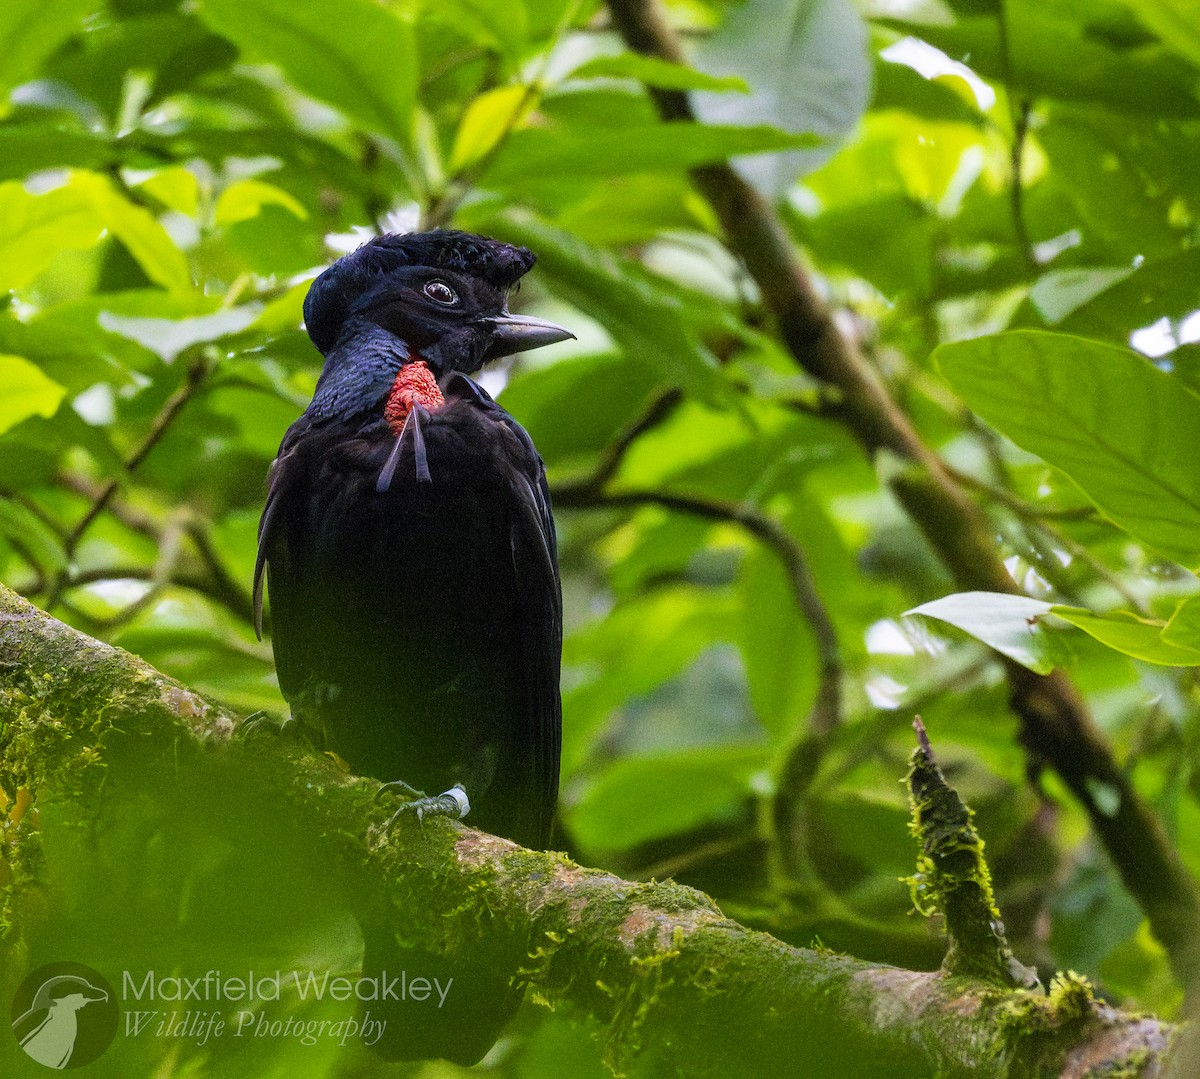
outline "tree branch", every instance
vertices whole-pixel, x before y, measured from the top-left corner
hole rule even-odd
[[[551,488],[554,505],[565,508],[629,507],[652,505],[706,519],[736,524],[772,550],[782,562],[794,599],[816,638],[821,680],[810,728],[827,734],[840,722],[840,685],[843,669],[836,628],[812,576],[804,550],[777,520],[748,504],[649,490],[600,491],[590,481],[575,485]]]
[[[841,393],[841,406],[836,415],[870,454],[886,451],[898,462],[888,469],[890,489],[963,590],[1019,592],[997,553],[987,519],[949,475],[942,461],[924,442],[857,347],[838,330],[830,310],[796,258],[786,230],[769,204],[726,163],[693,169],[693,182],[712,206],[724,230],[727,246],[745,263],[779,329],[782,340],[800,366]],[[1061,671],[1044,678],[1007,662],[1013,708],[1022,721],[1022,741],[1036,759],[1050,764],[1079,799],[1128,890],[1143,909],[1184,987],[1200,986],[1200,893],[1156,815],[1135,789],[1095,725],[1081,697]],[[686,62],[678,39],[656,0],[607,0],[615,25],[633,50],[676,62]],[[666,120],[692,120],[694,115],[684,92],[647,89]]]
[[[132,474],[166,433],[185,406],[200,389],[211,370],[211,364],[203,355],[189,366],[185,380],[167,399],[153,421],[144,439],[129,455],[124,462],[124,475]],[[77,547],[92,524],[108,506],[121,484],[124,476],[116,476],[109,480],[100,490],[84,515],[64,538],[64,551],[68,568],[63,571],[55,582],[47,600],[47,609],[53,609],[61,597]]]
[[[14,882],[9,911],[28,912],[0,942],[1,970],[26,967],[38,932],[78,904],[88,871],[117,859],[135,867],[186,819],[211,829],[221,849],[286,843],[308,853],[304,881],[341,901],[361,922],[382,917],[449,956],[526,956],[520,975],[548,1004],[595,1017],[609,1062],[620,1071],[633,1065],[692,1076],[883,1076],[929,1074],[986,1076],[1082,1074],[1081,1065],[1157,1069],[1164,1061],[1171,1028],[1152,1019],[1125,1015],[1092,999],[1085,986],[1048,998],[960,978],[874,966],[843,956],[795,948],[726,919],[705,895],[672,882],[637,884],[441,820],[382,834],[377,827],[389,810],[375,801],[376,784],[344,775],[327,757],[303,755],[284,738],[236,738],[237,720],[123,651],[87,638],[0,587],[0,782],[10,808],[2,853]],[[115,905],[126,935],[141,928],[122,903]],[[222,886],[240,896],[240,880],[222,864]],[[250,859],[243,872],[261,874],[261,855]],[[157,896],[176,916],[180,897]],[[271,880],[281,896],[297,881]],[[92,933],[103,913],[87,906]]]

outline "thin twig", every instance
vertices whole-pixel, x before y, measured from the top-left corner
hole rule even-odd
[[[654,398],[643,413],[633,421],[606,446],[595,469],[585,478],[562,481],[555,485],[556,499],[580,499],[589,494],[599,493],[616,474],[626,455],[638,438],[665,422],[683,400],[683,394],[678,388],[671,388]]]
[[[1015,236],[1022,255],[1030,269],[1037,270],[1040,264],[1025,223],[1022,167],[1032,108],[1031,102],[1025,98],[1014,105],[1015,113],[1013,121],[1014,134],[1010,155],[1011,180],[1010,185],[1010,204]]]
[[[1022,499],[1001,487],[989,483],[953,466],[947,465],[947,471],[958,483],[984,494],[990,499],[1000,503],[1022,519],[1044,521],[1050,520],[1065,521],[1074,521],[1096,519],[1098,515],[1095,507],[1090,505],[1062,508],[1039,507]]]
[[[108,506],[124,479],[133,473],[167,432],[184,407],[199,390],[212,369],[208,360],[202,356],[189,366],[184,383],[170,395],[156,416],[146,436],[125,460],[123,474],[112,478],[101,489],[84,515],[64,540],[64,552],[68,566],[73,559],[79,544],[91,525]],[[64,570],[59,576],[46,602],[45,609],[51,611],[60,598],[68,571]]]
[[[1033,547],[1040,547],[1038,535],[1048,542],[1052,548],[1057,545],[1077,560],[1087,565],[1096,577],[1106,583],[1137,611],[1146,613],[1146,605],[1119,576],[1101,562],[1087,547],[1060,530],[1049,525],[1051,521],[1077,521],[1100,520],[1097,510],[1089,505],[1062,509],[1040,508],[1018,497],[1001,487],[989,483],[951,466],[947,466],[948,473],[964,486],[977,491],[1008,509],[1026,525],[1026,539]]]
[[[793,597],[813,631],[822,672],[840,674],[842,667],[836,629],[813,578],[804,550],[777,520],[746,504],[652,490],[623,490],[603,493],[584,490],[553,488],[551,493],[554,505],[575,508],[656,506],[710,520],[736,524],[770,548],[779,558],[787,574]]]
[[[1007,0],[1001,0],[998,21],[1001,64],[1008,97],[1013,134],[1009,160],[1010,168],[1009,200],[1015,238],[1023,258],[1029,267],[1036,270],[1039,263],[1026,226],[1024,210],[1023,164],[1032,108],[1032,100],[1015,92],[1014,69]]]

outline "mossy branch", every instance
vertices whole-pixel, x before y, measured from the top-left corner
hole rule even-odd
[[[939,911],[944,915],[949,945],[943,968],[949,974],[970,976],[1007,987],[1040,988],[1036,972],[1018,962],[1008,945],[983,851],[984,843],[973,824],[974,813],[947,782],[937,763],[923,723],[919,717],[913,721],[919,744],[912,754],[907,780],[912,814],[911,829],[922,845],[916,875],[909,880],[915,906],[923,912]]]
[[[4,788],[3,875],[7,932],[0,943],[0,982],[12,982],[50,949],[79,959],[99,934],[121,934],[165,966],[178,958],[189,920],[216,918],[232,956],[245,947],[260,893],[291,904],[289,917],[352,915],[363,925],[387,917],[407,938],[476,963],[524,955],[520,976],[547,1006],[592,1019],[614,1071],[693,1076],[1060,1076],[1080,1060],[1147,1076],[1163,1061],[1172,1029],[1154,1020],[1129,1016],[1072,993],[1070,1016],[1052,998],[941,972],[911,972],[788,945],[725,918],[703,893],[672,883],[634,883],[444,821],[379,832],[390,807],[376,803],[376,784],[346,775],[328,758],[302,753],[284,738],[236,736],[239,721],[127,653],[79,634],[0,587],[0,786]],[[171,893],[160,866],[179,864],[186,870],[186,897]],[[221,887],[206,901],[205,864],[220,868]],[[157,862],[164,845],[176,847],[176,858]]]

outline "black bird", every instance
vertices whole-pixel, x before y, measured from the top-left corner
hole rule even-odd
[[[461,232],[437,231],[376,237],[320,274],[303,305],[307,332],[326,360],[311,404],[287,432],[269,475],[255,577],[256,613],[260,615],[264,569],[271,601],[273,646],[281,689],[302,729],[360,773],[428,794],[410,805],[419,811],[467,815],[474,826],[538,849],[548,845],[559,784],[561,605],[554,529],[544,469],[528,433],[468,376],[490,360],[573,336],[556,324],[507,312],[507,293],[535,262],[529,250]],[[516,1001],[506,987],[511,972],[462,971],[442,1008],[421,1010],[379,1047],[395,1058],[439,1055],[470,1063],[485,1053]],[[437,964],[437,956],[389,947],[364,929],[368,950],[363,969],[399,962],[415,977],[414,961]]]

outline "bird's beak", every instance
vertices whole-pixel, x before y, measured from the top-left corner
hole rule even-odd
[[[494,359],[558,342],[575,338],[574,334],[558,324],[530,316],[505,314],[481,320],[493,329],[492,339],[487,351],[487,359]]]

